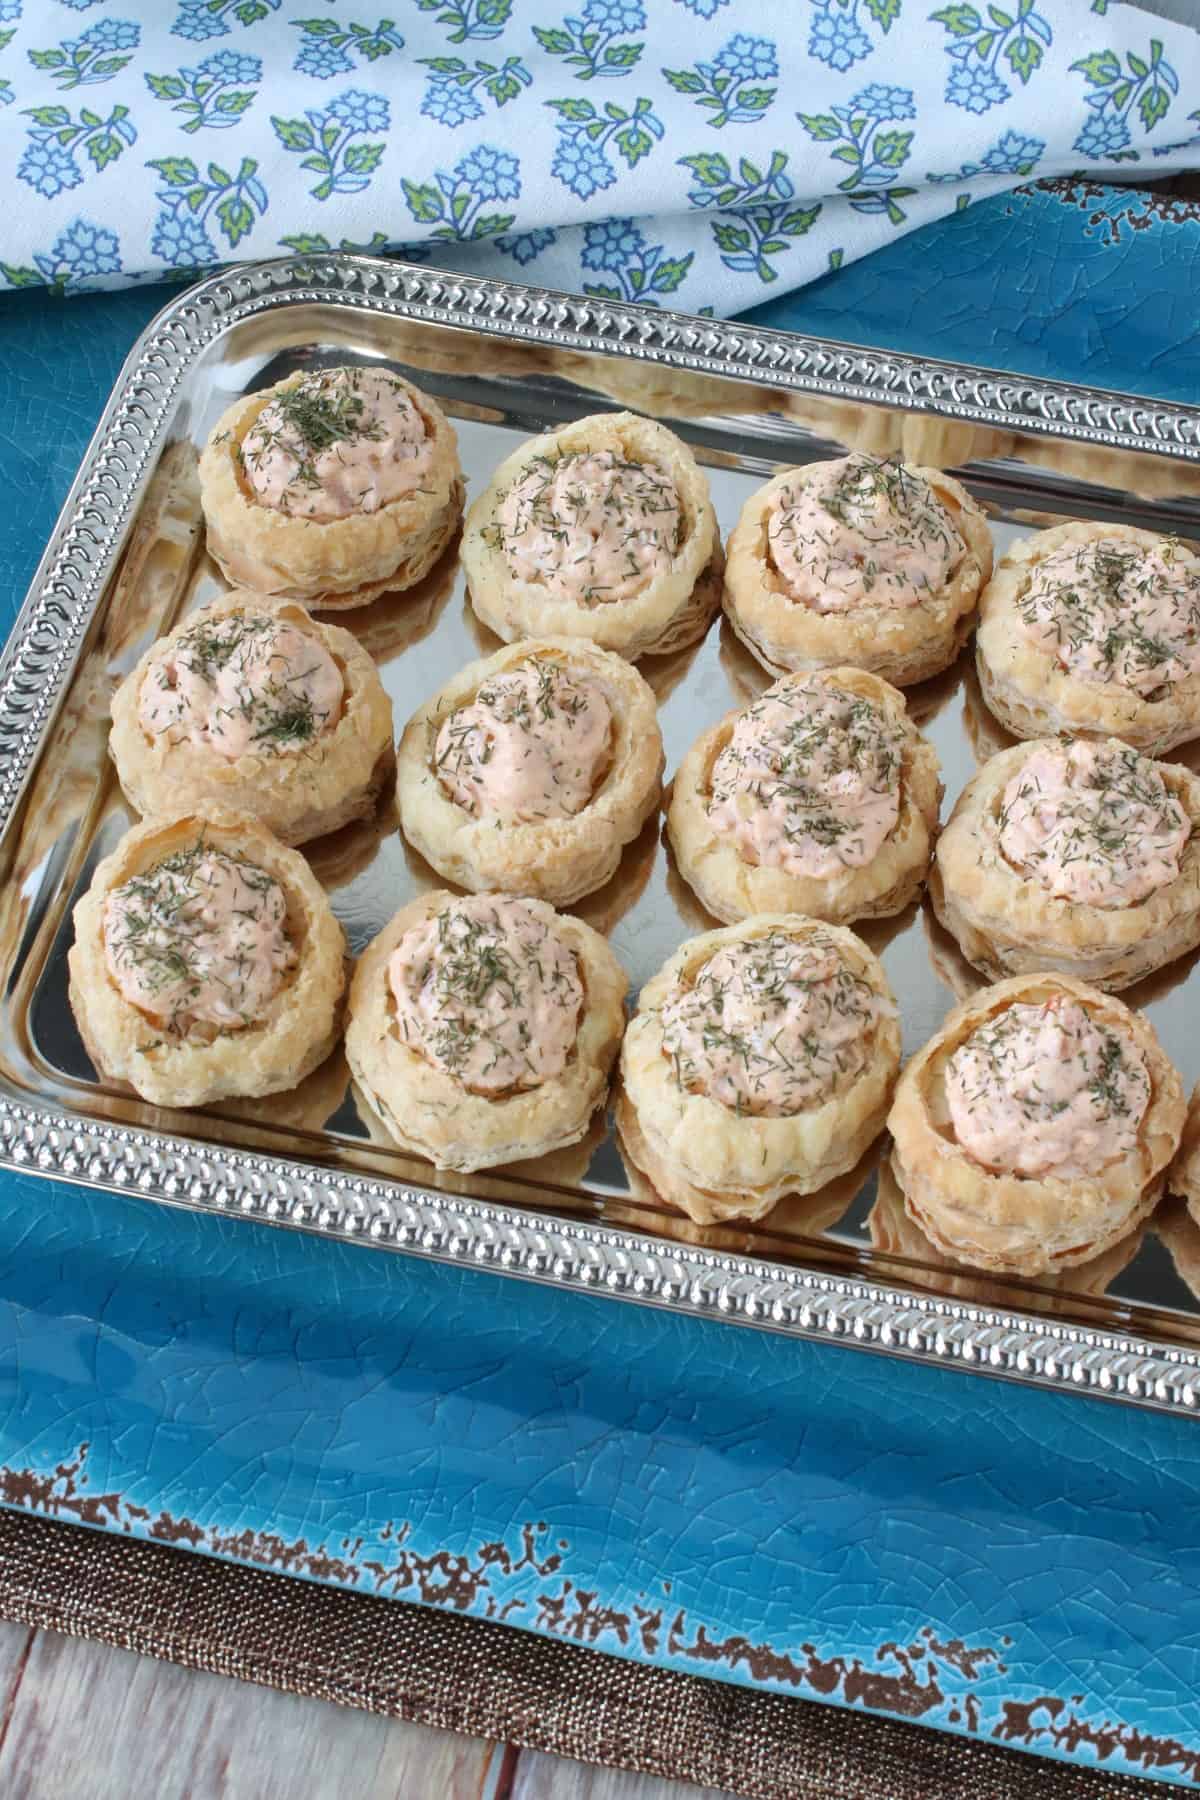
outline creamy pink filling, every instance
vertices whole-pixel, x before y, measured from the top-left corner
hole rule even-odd
[[[111,891],[104,904],[103,933],[107,968],[124,998],[160,1027],[182,1037],[198,1026],[230,1031],[250,1025],[262,1016],[298,958],[288,934],[286,900],[281,886],[260,867],[201,845],[176,854]]]
[[[783,682],[771,688],[737,720],[731,739],[713,764],[709,816],[716,831],[729,834],[746,862],[781,868],[797,876],[824,878],[870,862],[896,824],[900,806],[901,733],[876,704],[815,679]]]
[[[769,555],[788,595],[822,613],[847,611],[864,604],[913,607],[943,588],[965,554],[965,546],[951,516],[925,480],[894,461],[856,454],[813,467],[777,491],[767,520]]]
[[[1112,682],[1144,697],[1200,671],[1200,558],[1173,539],[1166,539],[1147,551],[1116,537],[1061,547],[1036,565],[1018,604],[1027,635],[1070,673],[1089,682]]]
[[[372,511],[419,490],[432,461],[432,448],[424,420],[404,388],[383,370],[351,368],[317,372],[279,395],[264,408],[240,445],[244,475],[256,500],[264,506],[322,523]]]
[[[948,1061],[945,1079],[946,1098],[955,1135],[962,1150],[989,1170],[1029,1177],[1091,1176],[1136,1150],[1139,1126],[1150,1100],[1150,1077],[1141,1051],[1125,1034],[1094,1019],[1080,1003],[1063,995],[1038,1004],[1016,1004],[975,1031]]]
[[[562,1073],[574,1043],[584,995],[575,955],[525,900],[475,895],[457,902],[405,934],[388,962],[388,978],[395,1006],[396,1028],[402,1039],[434,1066],[454,1076],[465,1088],[489,1096],[536,1087]]]
[[[796,939],[780,931],[759,938],[732,942],[715,953],[690,984],[678,987],[662,1006],[663,1047],[681,1089],[702,1094],[734,1112],[786,1117],[817,1105],[863,1068],[869,1053],[868,1036],[880,1010],[873,990],[844,963],[834,943],[820,932]]]
[[[335,662],[318,640],[268,614],[241,611],[201,623],[156,653],[148,666],[139,691],[139,720],[148,737],[166,736],[171,744],[191,743],[211,750],[232,762],[251,751],[290,752],[299,750],[336,724],[341,714],[345,683]]]
[[[533,657],[492,679],[477,692],[474,702],[451,713],[441,726],[434,744],[434,762],[439,782],[450,798],[473,814],[519,821],[569,817],[578,814],[590,801],[611,754],[612,710],[602,688],[592,680],[570,674],[558,663]]]
[[[1080,742],[1039,746],[1003,790],[999,816],[999,842],[1005,858],[1018,871],[1034,878],[1053,895],[1073,902],[1110,909],[1135,905],[1179,878],[1182,853],[1191,833],[1190,821],[1153,762],[1118,741],[1098,743]]]
[[[680,537],[682,515],[678,493],[670,476],[655,463],[624,460],[609,449],[535,461],[503,499],[497,517],[498,540],[515,578],[539,584],[556,597],[587,603],[607,603],[632,598],[672,567]]]

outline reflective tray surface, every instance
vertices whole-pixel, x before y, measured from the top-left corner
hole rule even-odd
[[[945,1263],[909,1221],[875,1150],[856,1171],[817,1195],[785,1201],[758,1226],[700,1227],[681,1217],[625,1168],[601,1119],[581,1146],[488,1175],[450,1177],[385,1145],[355,1102],[340,1051],[291,1094],[190,1112],[160,1111],[97,1079],[77,1034],[65,993],[71,905],[130,820],[104,752],[111,689],[157,635],[223,586],[204,550],[195,479],[197,449],[228,402],[303,367],[382,359],[436,396],[456,423],[470,498],[524,437],[592,411],[630,406],[660,418],[689,442],[706,468],[725,535],[749,492],[777,469],[860,447],[954,470],[988,509],[999,553],[1025,532],[1082,516],[1200,535],[1200,458],[1196,413],[829,345],[342,257],[311,265],[269,265],[209,281],[171,305],[136,347],[62,518],[0,670],[0,790],[7,810],[0,919],[0,1159],[33,1170],[532,1277],[993,1373],[1192,1412],[1200,1399],[1200,1231],[1174,1202],[1122,1245],[1053,1281],[1004,1280]],[[419,589],[338,617],[371,651],[393,700],[396,726],[465,662],[500,647],[471,613],[452,549]],[[572,909],[609,936],[636,989],[685,937],[713,926],[674,868],[657,818],[628,849],[615,879]],[[375,819],[305,848],[357,952],[411,896],[443,882],[403,841],[389,797]],[[722,622],[696,648],[640,665],[659,698],[669,777],[697,734],[770,681]],[[956,999],[982,984],[922,904],[863,930],[900,999],[906,1054],[923,1044]],[[948,810],[979,762],[1010,741],[983,708],[967,654],[947,675],[909,692],[910,711],[940,752]],[[1200,1076],[1193,956],[1122,996],[1147,1012],[1189,1085]]]

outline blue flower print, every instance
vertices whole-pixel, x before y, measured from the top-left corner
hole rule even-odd
[[[184,268],[209,266],[217,261],[217,251],[203,223],[185,213],[165,212],[157,219],[151,242],[152,252],[168,265]]]
[[[828,113],[796,115],[814,140],[836,144],[830,157],[847,167],[845,176],[837,183],[855,211],[866,214],[884,213],[894,226],[907,218],[900,202],[916,192],[915,188],[894,186],[895,174],[909,158],[914,132],[880,128],[883,124],[916,118],[914,95],[910,90],[876,83],[854,95],[847,105],[833,105]]]
[[[747,158],[740,158],[736,177],[726,156],[709,151],[677,159],[691,171],[696,184],[687,196],[694,207],[713,209],[719,215],[711,220],[712,233],[723,264],[732,271],[754,273],[763,284],[775,281],[779,273],[770,258],[793,247],[789,240],[807,234],[821,212],[820,202],[809,207],[794,205],[795,187],[787,172],[788,154],[776,149],[765,173]]]
[[[583,15],[585,23],[615,34],[634,32],[645,28],[646,18],[644,7],[640,0],[585,0]]]
[[[512,213],[484,213],[481,209],[488,201],[517,199],[521,192],[519,161],[515,154],[484,143],[463,156],[451,171],[438,171],[432,183],[415,183],[403,177],[402,187],[410,213],[419,223],[433,226],[432,238],[465,242],[497,237],[509,231],[515,219]]]
[[[532,82],[532,76],[519,57],[511,56],[500,66],[477,60],[473,67],[460,58],[446,57],[418,59],[431,70],[421,108],[422,114],[448,126],[454,126],[483,116],[485,109],[476,94],[483,91],[499,108],[518,96]]]
[[[52,198],[61,192],[78,186],[82,180],[82,174],[69,150],[51,140],[30,143],[19,160],[17,172],[19,178],[44,198]]]
[[[154,194],[160,205],[152,239],[152,250],[173,267],[193,267],[214,262],[218,255],[212,236],[215,225],[231,249],[241,243],[268,208],[268,195],[258,175],[258,164],[253,158],[243,158],[235,176],[213,161],[202,171],[191,157],[169,157],[150,161],[147,166],[157,171],[164,185]]]
[[[309,18],[290,21],[303,31],[305,36],[293,66],[296,71],[322,80],[355,70],[355,55],[371,63],[403,49],[405,41],[391,19],[381,19],[373,27],[357,23],[343,23],[333,18]]]
[[[131,60],[130,56],[117,53],[135,49],[140,41],[140,28],[135,22],[105,18],[93,25],[78,38],[65,40],[53,49],[28,51],[28,57],[34,67],[49,74],[62,91],[105,82],[115,77]]]
[[[355,66],[352,57],[345,51],[327,40],[307,38],[301,46],[294,63],[295,70],[318,79],[330,79],[338,75],[352,72]]]
[[[544,103],[559,115],[556,125],[560,137],[551,165],[551,172],[582,201],[613,184],[618,176],[608,153],[612,147],[630,170],[664,137],[665,128],[648,98],[638,97],[631,112],[609,100],[600,112],[587,99],[551,100]]]
[[[812,20],[808,45],[809,55],[836,71],[844,72],[870,53],[874,46],[872,38],[864,28],[858,16],[858,0],[814,0],[816,10]],[[884,28],[890,27],[890,18]]]
[[[959,64],[949,75],[945,92],[947,101],[975,114],[981,114],[1008,98],[1011,91],[1006,82],[991,69],[981,64]]]
[[[527,266],[545,250],[557,241],[558,233],[554,228],[541,227],[516,235],[502,235],[493,240],[496,248],[502,252],[512,256],[521,267]]]
[[[0,106],[10,105],[14,102],[15,96],[12,90],[11,83],[6,79],[0,77]]]
[[[657,295],[675,293],[695,259],[693,251],[679,258],[667,258],[664,245],[647,246],[644,234],[632,219],[613,219],[589,224],[585,228],[581,265],[586,270],[603,272],[617,277],[614,283],[582,283],[583,292],[595,298],[610,300],[638,301],[658,306]]]
[[[958,170],[927,175],[926,180],[932,183],[958,182],[983,176],[1016,174],[1026,177],[1032,174],[1046,147],[1043,140],[1009,129],[986,151],[978,162],[965,162]]]
[[[681,4],[698,17],[707,20],[711,20],[720,8],[728,4],[730,0],[677,0],[677,4]]]
[[[597,192],[613,185],[617,178],[616,170],[602,151],[581,137],[560,137],[551,165],[551,171],[575,196],[585,200]]]
[[[459,44],[471,39],[482,40],[493,39],[501,35],[511,15],[512,0],[415,0],[421,12],[437,13],[437,22],[450,27],[448,42]]]
[[[0,0],[0,24],[20,20],[22,12],[22,0]]]
[[[707,123],[719,129],[730,123],[757,123],[772,103],[777,89],[773,86],[750,85],[779,75],[775,44],[769,40],[741,32],[726,43],[711,62],[701,61],[687,69],[664,69],[662,73],[675,91],[695,98],[697,105],[710,113]]]
[[[582,267],[589,270],[608,271],[618,269],[644,248],[644,236],[632,219],[611,219],[586,225],[584,236],[585,246],[580,258]]]
[[[85,11],[94,5],[104,3],[104,0],[59,0],[59,3],[77,11]]]
[[[285,150],[302,156],[301,168],[315,172],[320,178],[309,191],[315,199],[326,200],[333,194],[359,192],[367,187],[386,150],[386,141],[354,142],[363,131],[388,131],[391,115],[386,97],[351,88],[331,102],[325,110],[310,109],[300,118],[286,119],[272,116],[273,129]]]
[[[863,109],[874,119],[881,122],[914,119],[914,97],[912,91],[907,88],[876,82],[866,86],[854,100],[852,104]]]
[[[122,266],[117,235],[111,229],[82,218],[77,218],[60,233],[48,254],[35,254],[34,261],[44,280],[60,291],[79,287],[91,279],[120,272]]]
[[[258,23],[280,8],[282,0],[178,0],[179,11],[172,27],[172,34],[191,41],[203,41],[215,37],[228,35],[232,22],[244,27]]]
[[[328,115],[353,131],[387,131],[390,121],[388,100],[383,96],[356,89],[348,89],[329,104]]]
[[[625,76],[638,64],[644,45],[640,42],[617,42],[623,34],[643,30],[647,24],[642,0],[585,0],[582,17],[565,17],[558,27],[533,26],[533,33],[540,47],[550,55],[562,58],[579,80]]]
[[[76,119],[63,105],[50,105],[27,110],[33,123],[29,128],[29,143],[18,164],[17,177],[46,199],[78,185],[83,175],[76,158],[82,150],[98,173],[119,158],[125,149],[136,141],[137,133],[124,106],[115,106],[106,118],[84,107]]]
[[[195,68],[183,68],[172,74],[145,74],[146,85],[157,99],[171,103],[172,110],[183,117],[182,129],[190,135],[203,128],[227,129],[237,124],[256,98],[251,85],[261,80],[262,64],[258,57],[227,50],[212,53]]]
[[[1007,64],[1008,74],[1025,86],[1041,64],[1054,36],[1049,22],[1035,9],[1034,0],[1020,0],[1013,13],[992,5],[985,16],[967,0],[957,0],[931,14],[930,21],[942,24],[950,39],[945,52],[957,66],[950,72],[945,91],[947,101],[977,115],[1010,98],[1011,86],[1000,70],[1001,61]]]
[[[485,200],[517,198],[521,191],[518,159],[513,153],[486,145],[481,145],[463,157],[457,167],[460,177],[470,184],[477,198]]]
[[[1101,50],[1071,64],[1072,70],[1083,74],[1091,92],[1085,97],[1092,114],[1075,139],[1074,148],[1093,158],[1127,160],[1136,159],[1136,152],[1125,149],[1131,142],[1130,120],[1135,114],[1147,134],[1165,118],[1179,89],[1179,77],[1165,57],[1161,40],[1150,39],[1148,58],[1127,51],[1123,62],[1112,49]]]

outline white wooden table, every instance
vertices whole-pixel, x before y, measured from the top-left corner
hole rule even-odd
[[[0,1795],[5,1800],[262,1800],[723,1800],[716,1790],[593,1768],[560,1758],[442,1732],[194,1671],[86,1641],[0,1622]]]

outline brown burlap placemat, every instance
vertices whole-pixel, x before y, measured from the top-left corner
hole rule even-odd
[[[0,1617],[89,1638],[191,1667],[477,1736],[720,1788],[757,1800],[1163,1800],[1171,1788],[1032,1758],[998,1745],[650,1667],[489,1622],[350,1592],[11,1511],[0,1511]]]

